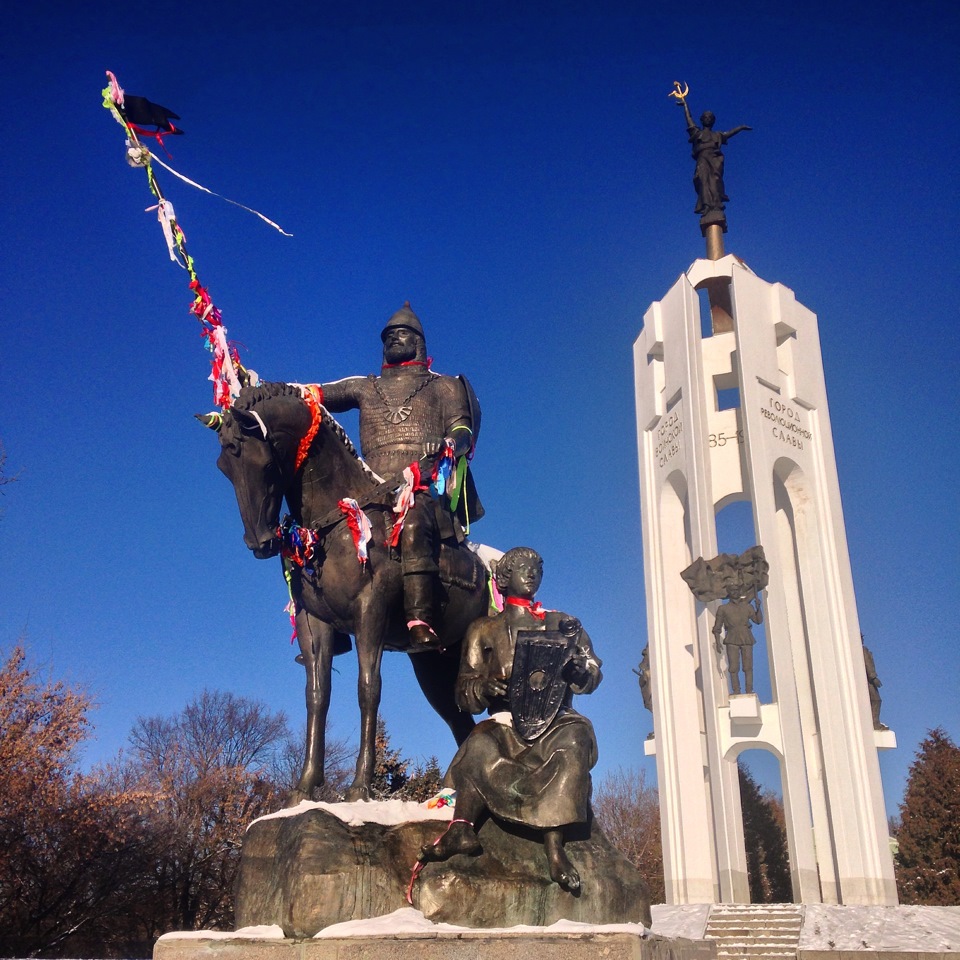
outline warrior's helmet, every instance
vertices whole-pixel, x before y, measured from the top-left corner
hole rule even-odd
[[[391,316],[387,323],[381,332],[381,340],[384,340],[388,331],[397,327],[404,327],[413,331],[418,334],[421,339],[425,341],[424,332],[420,320],[412,310],[409,301],[406,301],[403,307]]]

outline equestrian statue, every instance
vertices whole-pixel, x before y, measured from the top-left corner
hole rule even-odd
[[[384,649],[409,652],[416,677],[429,703],[448,725],[459,747],[475,725],[471,715],[458,709],[455,695],[461,641],[470,623],[488,612],[487,568],[464,540],[466,524],[482,515],[467,464],[479,429],[481,410],[466,379],[431,373],[421,323],[407,303],[383,329],[383,366],[380,377],[357,377],[318,386],[272,383],[245,386],[228,412],[198,417],[218,432],[221,446],[218,466],[234,485],[248,548],[260,559],[283,555],[301,661],[306,671],[307,736],[304,766],[291,800],[310,799],[323,782],[324,736],[334,655],[348,651],[353,636],[359,663],[360,742],[354,778],[345,799],[368,799],[374,770],[376,722],[381,693],[380,663]],[[331,411],[359,409],[362,459]],[[290,515],[281,522],[280,511],[284,499]]]

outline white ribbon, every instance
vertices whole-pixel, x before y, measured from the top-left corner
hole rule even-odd
[[[285,236],[292,237],[293,235],[285,231],[277,224],[262,214],[252,208],[225,197],[195,182],[176,171],[162,161],[153,153],[150,159],[184,182],[211,195],[215,196],[254,214],[269,225]]]
[[[173,234],[173,225],[176,220],[173,204],[165,199],[160,199],[157,205],[146,208],[146,213],[157,209],[158,219],[161,226],[168,249],[170,260],[183,266],[176,254],[176,246]]]

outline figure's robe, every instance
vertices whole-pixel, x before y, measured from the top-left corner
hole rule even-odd
[[[597,746],[592,724],[570,706],[571,693],[591,693],[601,681],[600,662],[585,631],[581,631],[576,653],[585,663],[588,677],[582,684],[569,687],[564,706],[545,732],[533,742],[524,741],[515,731],[506,700],[485,701],[479,692],[483,680],[493,678],[508,680],[513,668],[514,641],[503,613],[484,622],[481,628],[468,633],[458,679],[458,703],[475,714],[488,707],[492,716],[474,729],[455,755],[444,781],[460,789],[467,783],[479,793],[488,809],[498,818],[539,829],[549,829],[588,821],[591,785],[590,771],[597,761]],[[523,629],[556,629],[564,614],[550,610],[541,624],[524,624]]]

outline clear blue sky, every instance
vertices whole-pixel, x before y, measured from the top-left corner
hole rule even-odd
[[[127,89],[179,112],[186,136],[168,140],[175,168],[213,189],[264,211],[296,236],[285,239],[252,217],[156,171],[186,232],[191,252],[246,360],[267,379],[328,380],[378,369],[382,322],[408,298],[423,321],[436,370],[469,375],[485,408],[475,475],[488,512],[475,537],[501,547],[529,543],[547,560],[541,600],[581,616],[605,662],[605,684],[580,706],[596,722],[603,771],[621,765],[654,769],[641,750],[650,725],[632,672],[645,641],[631,350],[645,311],[702,252],[682,112],[666,97],[675,78],[689,83],[692,111],[714,110],[720,127],[753,125],[727,147],[728,246],[766,280],[786,283],[818,316],[860,619],[883,681],[884,716],[902,745],[881,760],[889,808],[895,808],[915,746],[932,725],[958,736],[958,477],[957,62],[960,34],[956,5],[849,3],[497,3],[144,4],[99,9],[41,2],[7,11],[0,73],[3,83],[3,223],[0,436],[19,479],[0,500],[0,647],[25,635],[34,657],[93,689],[100,704],[88,763],[114,756],[137,715],[174,712],[206,686],[261,698],[301,722],[303,677],[290,648],[279,562],[257,562],[245,549],[232,489],[215,468],[216,442],[191,416],[211,407],[208,371],[183,272],[168,261],[143,173],[124,164],[122,131],[99,103],[108,68]],[[405,753],[449,759],[453,742],[422,701],[404,655],[386,657],[383,714]],[[356,737],[355,661],[342,656],[335,679],[334,733]]]

